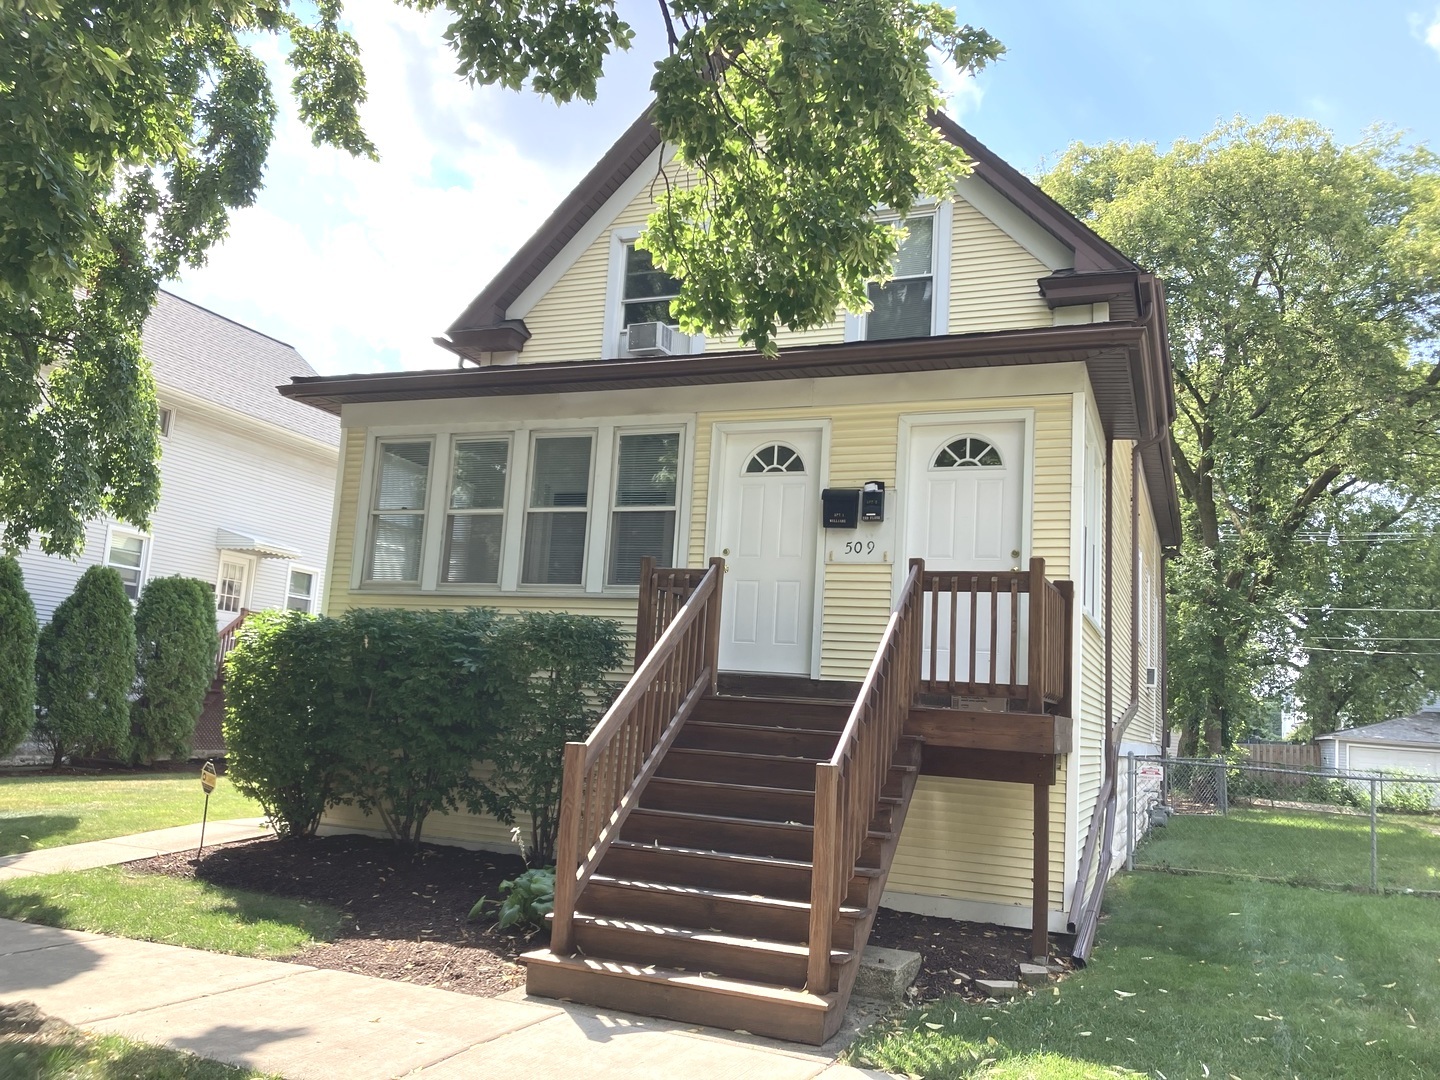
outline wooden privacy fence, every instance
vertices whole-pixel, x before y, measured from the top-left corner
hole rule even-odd
[[[1318,769],[1322,764],[1321,749],[1318,743],[1288,743],[1244,742],[1235,745],[1247,752],[1249,762],[1256,764],[1274,764],[1306,769]],[[1304,781],[1303,777],[1295,779],[1296,784]]]
[[[924,637],[919,689],[931,693],[999,696],[1025,699],[1029,712],[1044,713],[1046,705],[1061,706],[1061,712],[1069,715],[1073,585],[1070,581],[1051,582],[1045,578],[1045,559],[1036,557],[1026,571],[925,571],[922,576]]]
[[[573,948],[573,917],[578,897],[638,800],[640,793],[701,698],[715,692],[724,560],[716,558],[705,571],[655,570],[652,561],[641,584],[642,600],[648,588],[665,606],[674,602],[674,593],[648,579],[658,578],[669,584],[679,575],[695,574],[696,580],[642,659],[637,643],[637,669],[628,684],[585,741],[566,743],[556,858],[555,904],[551,935],[552,951],[563,955]],[[650,608],[642,607],[643,623]]]
[[[809,992],[823,995],[832,989],[830,959],[832,932],[850,880],[853,876],[919,684],[921,634],[923,561],[912,559],[908,576],[832,758],[816,765],[816,784],[807,983]]]

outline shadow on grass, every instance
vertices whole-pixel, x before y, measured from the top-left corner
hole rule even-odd
[[[60,1080],[78,1076],[91,1080],[134,1080],[137,1076],[149,1080],[239,1080],[255,1075],[249,1070],[199,1058],[182,1051],[142,1044],[115,1037],[93,1037],[72,1029],[37,1039],[0,1039],[0,1075],[10,1080]],[[290,1033],[274,1032],[275,1037],[287,1037]]]
[[[10,816],[0,815],[0,856],[25,853],[37,849],[45,839],[59,835],[70,833],[80,824],[80,817],[68,814],[34,814],[21,816]]]

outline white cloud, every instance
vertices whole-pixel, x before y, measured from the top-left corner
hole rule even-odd
[[[212,252],[207,267],[186,273],[176,292],[292,344],[322,373],[447,366],[453,361],[429,340],[443,330],[547,215],[574,179],[530,159],[488,119],[499,91],[469,88],[454,75],[454,59],[441,38],[442,20],[401,8],[390,0],[351,0],[346,13],[363,48],[370,95],[362,119],[381,154],[380,164],[351,158],[342,152],[315,148],[288,99],[283,102],[258,205],[233,215],[230,238]],[[260,45],[279,92],[288,87],[289,73],[273,40]]]
[[[954,119],[963,122],[966,118],[979,110],[985,93],[974,74],[961,71],[950,58],[941,58],[938,53],[932,50],[932,70],[947,104],[946,112]]]
[[[1440,8],[1437,8],[1435,16],[1431,23],[1424,30],[1424,41],[1440,56]]]

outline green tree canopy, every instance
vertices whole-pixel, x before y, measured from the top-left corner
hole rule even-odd
[[[1166,153],[1150,145],[1073,146],[1042,183],[1050,194],[1167,282],[1178,410],[1173,446],[1183,503],[1184,548],[1171,576],[1172,690],[1190,750],[1202,742],[1214,751],[1239,733],[1296,642],[1298,608],[1323,605],[1335,593],[1333,578],[1315,568],[1324,546],[1303,542],[1332,521],[1414,494],[1432,493],[1440,413],[1440,168],[1433,153],[1381,134],[1346,147],[1313,122],[1270,118],[1258,124],[1229,122],[1198,142],[1179,141]]]
[[[301,20],[284,0],[15,0],[0,6],[0,461],[0,549],[22,547],[35,535],[46,552],[72,554],[83,540],[82,521],[105,512],[143,527],[158,494],[154,390],[138,337],[160,281],[196,264],[225,236],[230,210],[251,204],[260,186],[276,107],[267,72],[249,44],[258,33],[287,35],[299,112],[317,141],[374,156],[357,118],[366,92],[357,43],[343,28],[340,0],[318,0],[313,21]],[[877,204],[905,212],[922,196],[945,194],[966,167],[961,152],[938,138],[925,119],[942,102],[927,64],[933,58],[972,70],[1001,54],[998,43],[938,4],[908,0],[659,0],[653,16],[667,27],[668,53],[656,63],[654,119],[681,159],[703,177],[701,186],[663,198],[644,240],[660,266],[685,278],[674,312],[687,327],[718,333],[738,330],[747,343],[772,351],[777,326],[800,328],[830,321],[838,306],[865,307],[864,281],[888,275],[898,231],[870,220]],[[398,0],[420,10],[445,10],[459,74],[473,83],[530,89],[560,102],[594,98],[606,59],[635,36],[610,0]]]

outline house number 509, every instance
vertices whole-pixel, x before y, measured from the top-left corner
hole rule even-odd
[[[874,553],[875,549],[875,543],[872,539],[868,541],[855,540],[846,542],[844,550],[846,554],[855,555],[870,555]]]

